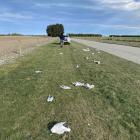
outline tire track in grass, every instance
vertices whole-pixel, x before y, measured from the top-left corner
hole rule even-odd
[[[71,120],[72,122],[71,121],[72,125],[74,121],[72,120],[77,120],[78,122],[79,118],[81,118],[79,122],[79,123],[84,129],[83,123],[81,125],[81,120],[83,121],[83,117],[84,117],[81,112],[79,114],[77,118],[76,116],[78,115],[74,113],[73,113],[75,109],[74,108],[80,105],[81,107],[81,104],[78,104],[77,99],[74,99],[77,101],[71,100],[73,101],[66,102],[66,103],[62,101],[60,101],[60,104],[58,108],[63,108],[63,111],[58,109],[59,110],[58,114],[58,118],[56,119],[61,118],[66,118],[66,120]],[[73,80],[74,78],[75,80],[78,79],[74,77],[77,77],[77,73],[75,76],[75,68],[74,68],[70,69],[72,68],[69,69],[68,67],[74,65],[74,67],[75,67],[75,63],[71,62],[71,53],[73,53],[68,47],[67,50],[66,49],[62,58],[60,58],[62,63],[63,68],[62,66],[61,71],[62,72],[64,71],[64,68],[65,70],[63,77],[61,72],[61,81],[69,83],[69,82],[68,81],[71,83]],[[63,100],[65,95],[63,95],[63,94],[67,94],[66,97],[69,98],[70,98],[72,94],[73,97],[75,93],[72,93],[73,92],[72,90],[70,94],[69,92],[65,92],[65,91],[63,92],[60,98]],[[81,93],[76,93],[76,94],[78,97],[79,99],[79,96],[81,101],[84,101],[84,98],[81,100],[81,95],[78,94],[82,94]],[[74,71],[74,72],[71,76],[70,71],[71,72]],[[64,66],[64,64],[65,64],[67,68],[65,69]],[[67,82],[67,77],[68,77],[71,79],[68,80]],[[79,130],[79,136],[82,137],[80,136],[81,132]],[[72,111],[68,111],[71,107]],[[77,90],[77,89],[74,90],[77,92]],[[82,105],[82,106],[86,106],[84,105],[86,104]],[[78,92],[80,91],[81,92],[81,90],[78,91]],[[64,105],[64,103],[65,104],[65,108]],[[83,109],[85,108],[83,107],[82,107]],[[68,113],[68,114],[66,113],[67,111]],[[57,114],[58,113],[54,114],[57,115]],[[70,116],[71,113],[71,118]],[[88,114],[87,112],[86,114]],[[74,116],[72,115],[74,114]],[[78,133],[77,131],[76,133]],[[70,77],[73,77],[71,78]]]
[[[90,103],[91,98],[87,96],[84,95],[86,94],[82,94],[82,97],[81,97],[83,104],[85,101],[85,105],[88,109],[88,113],[86,114],[92,114],[90,120],[91,118],[91,122],[95,122],[99,121],[100,122],[93,124],[95,125],[93,131],[96,127],[96,133],[98,137],[98,133],[100,132],[104,133],[102,135],[103,138],[105,135],[107,136],[111,135],[110,136],[110,138],[117,137],[112,135],[114,134],[110,135],[110,134],[110,130],[109,130],[107,125],[106,123],[107,115],[103,120],[103,118],[97,115],[95,115],[95,113],[98,114],[100,113],[97,113],[97,109],[93,108],[95,109],[94,111],[92,106],[91,108],[91,103]],[[95,91],[95,96],[93,95],[94,93],[94,90],[93,93],[92,95],[91,93],[93,92],[88,93],[92,97],[96,99],[101,102],[102,99],[101,97],[100,99],[100,97],[96,95],[97,91]],[[80,68],[82,69],[77,72],[81,71],[79,72],[82,74],[80,74],[86,82],[87,78],[82,71],[84,69]],[[113,108],[109,111],[108,108],[109,109],[108,107],[107,109],[109,112],[108,113],[111,111],[111,112],[113,111],[114,113],[114,109]],[[90,67],[87,65],[85,65],[85,69],[87,69]],[[79,61],[80,63],[81,59],[78,59],[77,63]],[[83,60],[85,64],[87,62]],[[96,66],[94,64],[92,65],[95,66],[96,69]],[[88,70],[87,73],[89,74]],[[111,106],[106,105],[109,107]],[[117,113],[113,114],[115,115]],[[100,130],[97,129],[101,128],[100,129]],[[75,58],[77,57],[72,57]],[[100,105],[101,104],[103,103],[100,103]],[[88,100],[89,102],[87,102]],[[99,102],[97,103],[99,104]],[[90,82],[90,79],[89,80]],[[95,121],[92,121],[93,120]]]
[[[86,108],[90,109],[89,108],[89,107],[86,103],[85,98],[81,95],[84,94],[83,92],[83,88],[82,90],[80,89],[74,89],[79,93],[75,93],[78,95],[78,99],[79,97],[81,101],[80,102],[80,104],[79,103],[78,105],[79,101],[77,103],[77,99],[76,101],[76,105],[75,103],[73,107],[73,103],[71,107],[71,104],[69,108],[69,105],[67,110],[69,110],[70,107],[72,109],[69,111],[67,111],[69,115],[70,114],[73,116],[72,114],[74,114],[74,117],[72,117],[74,120],[80,120],[78,122],[80,123],[76,125],[78,126],[76,127],[75,125],[75,128],[80,129],[81,127],[81,129],[85,127],[87,127],[87,122],[89,121],[88,119],[90,118],[91,119],[90,117],[87,119],[85,119],[85,115],[88,116],[89,116],[90,113],[91,115],[91,111],[85,111],[87,110]],[[81,73],[80,76],[78,73],[77,75],[76,68],[75,70],[76,63],[74,62],[72,62],[74,69],[76,73],[75,75],[77,76],[78,75],[78,77],[80,77]],[[76,112],[75,109],[72,108],[79,108],[78,111],[80,112]],[[68,60],[72,60],[73,56],[73,55],[70,56],[72,57]],[[80,105],[81,106],[81,108],[77,107]],[[86,129],[89,130],[92,128],[90,128]],[[72,55],[73,54],[72,50],[71,53]],[[79,78],[76,78],[74,79],[76,80]],[[82,120],[82,125],[80,121]],[[87,130],[85,129],[83,129],[83,131]],[[85,93],[87,91],[85,90],[84,90]],[[81,134],[80,131],[79,134]],[[84,134],[84,133],[85,132],[81,133]],[[82,134],[81,138],[83,136]],[[84,117],[83,115],[84,113]],[[67,56],[68,58],[68,55]],[[81,110],[83,111],[80,111]]]
[[[121,114],[125,111],[129,109],[129,107],[132,108],[131,104],[133,103],[133,105],[137,101],[129,101],[129,105],[128,103],[123,104],[124,108],[124,109],[120,106],[122,106],[120,102],[116,101],[119,100],[116,98],[121,98],[125,99],[126,98],[125,93],[127,96],[127,101],[135,97],[136,96],[133,97],[130,93],[134,93],[134,91],[132,91],[132,89],[134,90],[135,89],[135,94],[137,90],[136,86],[135,88],[134,88],[132,84],[129,84],[129,82],[125,80],[125,83],[123,83],[124,78],[129,80],[130,79],[134,79],[131,77],[136,77],[135,74],[136,72],[138,75],[138,69],[131,69],[131,67],[138,66],[130,62],[129,64],[125,61],[117,57],[115,57],[111,55],[105,54],[103,53],[102,57],[104,58],[104,62],[105,64],[99,69],[94,68],[95,72],[99,74],[97,75],[100,76],[100,71],[104,71],[101,74],[102,77],[96,78],[98,77],[92,77],[96,79],[96,80],[100,80],[101,78],[102,82],[100,83],[99,81],[95,81],[99,89],[99,90],[94,93],[96,93],[95,95],[101,98],[102,102],[104,103],[104,107],[107,107],[103,112],[108,114],[109,108],[112,108],[114,113],[109,116],[105,116],[104,114],[102,115],[106,118],[110,118],[110,121],[108,121],[105,122],[108,126],[112,121],[115,125],[109,126],[108,127],[112,132],[112,137],[114,132],[114,137],[118,136],[119,137],[128,139],[131,135],[129,131],[127,130],[131,130],[132,129],[127,129],[122,127],[120,122],[124,120],[124,114],[120,119]],[[116,106],[112,106],[111,102],[109,102],[108,98],[106,98],[110,96],[113,96],[111,100],[116,102]],[[113,90],[117,90],[116,92],[118,97],[115,97],[113,91]],[[106,91],[106,86],[102,85],[103,84],[109,84],[108,89]],[[115,76],[115,80],[111,75],[109,77],[108,73],[112,74],[113,71],[113,76]],[[104,93],[108,90],[108,91],[111,94]],[[114,117],[117,119],[113,121],[111,119],[115,118]],[[135,128],[136,135],[138,135],[137,131]],[[124,70],[126,69],[123,69],[127,67],[127,71]],[[125,86],[128,86],[128,89],[125,88]],[[118,124],[115,123],[115,121],[118,121]],[[115,128],[111,127],[114,126],[116,125],[116,128],[114,127]],[[125,133],[122,133],[122,131],[126,131]],[[101,111],[101,107],[99,111],[100,113]],[[119,93],[120,91],[121,88],[121,94]],[[120,84],[118,85],[116,87],[116,84]],[[116,114],[117,117],[114,116]],[[96,86],[95,89],[97,89]],[[128,90],[128,92],[125,91]],[[120,135],[117,134],[121,133],[120,134]],[[134,74],[133,72],[134,70]],[[109,87],[110,85],[110,89]]]
[[[101,127],[100,130],[99,127],[100,122],[104,121],[104,119],[100,117],[95,115],[94,112],[94,111],[89,104],[87,104],[89,97],[87,95],[85,96],[84,94],[89,94],[89,96],[93,96],[94,92],[95,91],[90,91],[90,92],[86,90],[84,90],[85,93],[81,93],[83,92],[83,89],[80,89],[81,94],[81,98],[80,98],[83,105],[82,108],[80,108],[81,111],[82,109],[81,114],[84,114],[84,119],[80,119],[83,120],[85,119],[85,125],[84,123],[85,128],[85,132],[81,134],[84,134],[86,131],[88,134],[88,130],[90,133],[89,138],[94,138],[92,137],[96,138],[96,134],[103,132]],[[87,82],[88,82],[86,78],[83,74],[82,72],[82,68],[80,68],[77,70],[77,74],[79,74],[80,78],[81,76],[83,80]],[[74,63],[75,63],[77,59],[73,59],[78,57],[72,56]],[[97,127],[98,127],[99,130],[97,130],[96,128],[96,131],[99,131],[95,133],[95,125]],[[81,65],[81,59],[79,60],[79,58],[77,62],[79,61],[80,63]],[[85,69],[89,69],[88,68],[85,64]],[[78,58],[80,57],[81,53],[79,53],[79,57]],[[86,63],[84,59],[83,60],[84,62],[82,63]],[[79,48],[82,49],[82,48],[83,47]],[[79,52],[81,51],[80,49]],[[82,56],[83,57],[86,55]],[[83,127],[82,125],[81,127]],[[103,138],[103,135],[102,136]]]

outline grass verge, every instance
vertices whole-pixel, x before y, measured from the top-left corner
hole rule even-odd
[[[89,52],[83,52],[82,49],[86,47],[80,44],[72,43],[72,47],[59,48],[58,43],[52,43],[35,50],[32,54],[27,56],[23,59],[18,60],[16,63],[8,65],[0,66],[0,139],[5,140],[56,140],[60,139],[65,140],[91,140],[95,139],[112,140],[133,140],[131,139],[139,140],[140,136],[140,93],[139,95],[140,87],[140,66],[131,62],[119,58],[103,52],[99,54],[93,49]],[[66,121],[72,130],[69,134],[65,134],[60,136],[51,134],[48,128],[50,123],[57,122],[60,121]],[[95,85],[95,89],[89,90],[79,87],[74,87],[70,84],[76,81],[87,82]],[[72,90],[64,90],[60,89],[59,85],[63,85],[62,84],[71,86]],[[55,101],[51,103],[46,102],[49,94],[55,97]],[[101,65],[94,64],[93,59],[101,60]],[[42,74],[36,74],[35,70],[42,70]],[[80,66],[78,70],[76,67],[77,63]],[[89,60],[84,59],[89,56]],[[90,54],[94,51],[95,55]],[[61,51],[63,54],[59,54]]]

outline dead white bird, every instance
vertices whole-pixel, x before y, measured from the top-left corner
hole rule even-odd
[[[88,48],[87,49],[83,49],[83,51],[88,52],[91,50]]]
[[[73,82],[72,84],[77,87],[80,86],[84,86],[84,83],[78,82]]]
[[[89,60],[89,57],[86,57],[86,60]]]
[[[87,83],[88,84],[86,84],[83,86],[88,89],[92,89],[96,86],[92,85],[91,85]]]
[[[88,126],[90,126],[90,123],[88,123]]]
[[[61,55],[64,53],[59,53]]]
[[[71,87],[63,85],[59,86],[63,89],[67,90],[71,89]]]
[[[95,61],[94,59],[94,63],[98,64],[102,64],[101,63],[100,61]]]
[[[47,99],[47,102],[52,102],[54,99],[54,97],[49,95]]]
[[[94,53],[91,54],[94,55]]]
[[[43,72],[39,70],[38,70],[34,72],[38,74],[41,73]]]
[[[69,127],[63,126],[67,123],[65,122],[61,122],[56,124],[51,128],[51,132],[59,135],[64,134],[66,132],[70,132],[71,130]]]
[[[77,65],[76,68],[79,68],[79,65]]]

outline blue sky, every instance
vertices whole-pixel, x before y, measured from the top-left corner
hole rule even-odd
[[[13,32],[25,34],[45,34],[46,25],[50,24],[61,23],[65,26],[65,33],[98,33],[106,35],[111,34],[140,34],[140,0],[26,0],[0,0],[0,34],[5,33],[13,33]]]

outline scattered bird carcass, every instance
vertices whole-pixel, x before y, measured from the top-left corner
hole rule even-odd
[[[79,65],[77,65],[76,68],[79,68]]]
[[[100,63],[102,62],[94,60],[94,63],[98,64],[102,64]]]
[[[71,130],[67,125],[66,127],[66,122],[61,122],[56,124],[51,128],[51,132],[56,134],[61,135],[65,133],[66,132],[70,132]]]
[[[47,99],[47,102],[52,102],[54,99],[54,97],[50,95],[49,95]]]
[[[88,89],[92,89],[96,86],[93,85],[91,85],[88,83],[84,84],[86,83],[77,82],[73,82],[72,84],[77,87],[84,87]]]
[[[63,89],[68,90],[72,89],[71,88],[71,87],[63,85],[59,86]]]
[[[84,83],[78,82],[73,82],[72,84],[77,87],[84,86]]]
[[[92,124],[88,123],[88,127],[89,126]]]
[[[92,85],[91,85],[87,83],[83,86],[88,89],[92,89],[96,86]]]
[[[83,49],[83,51],[88,52],[91,50],[88,48],[87,49]]]
[[[42,73],[42,71],[38,70],[34,72],[37,74]]]

